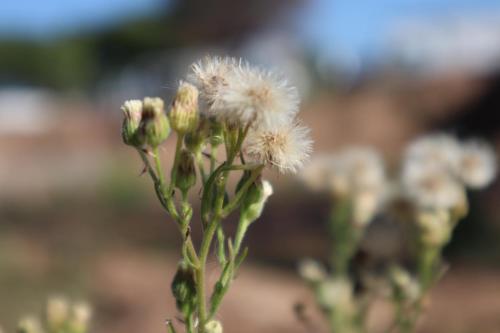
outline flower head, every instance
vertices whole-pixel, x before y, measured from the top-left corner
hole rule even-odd
[[[462,147],[458,167],[458,175],[465,185],[471,188],[478,189],[488,186],[494,179],[497,171],[496,159],[495,154],[491,146],[484,142],[477,140],[471,140],[464,143]]]
[[[142,112],[143,104],[141,100],[128,100],[122,105],[121,109],[124,113],[124,118],[122,128],[122,138],[125,144],[135,146],[141,145],[140,138],[138,134],[138,131],[142,117]]]
[[[289,85],[287,81],[276,74],[272,72],[241,63],[234,70],[231,75],[227,75],[227,86],[220,90],[212,108],[216,117],[221,118],[231,123],[243,124],[247,124],[251,122],[260,127],[271,128],[288,124],[293,120],[298,111],[299,101],[299,97],[296,88]]]
[[[238,62],[235,58],[227,57],[222,58],[220,57],[212,57],[208,56],[191,65],[191,73],[188,75],[188,79],[199,89],[209,108],[208,111],[210,111],[211,106],[215,104],[221,90],[228,86],[228,78],[234,71],[237,66]]]
[[[402,176],[402,187],[404,195],[415,204],[418,208],[445,209],[455,208],[463,203],[465,199],[464,187],[448,170],[443,168],[439,165],[433,164],[423,164],[413,160],[408,160],[404,166]]]
[[[173,129],[177,132],[183,134],[190,132],[196,129],[199,121],[198,102],[198,91],[196,87],[186,82],[181,81],[175,97],[172,103],[172,106],[169,115],[170,123]]]
[[[285,173],[289,172],[294,173],[300,169],[308,158],[312,148],[312,141],[309,136],[309,129],[297,123],[294,123],[289,125],[275,128],[271,130],[253,129],[250,131],[244,145],[244,150],[247,155],[253,162],[270,165],[278,169],[281,173]]]
[[[405,159],[407,161],[415,161],[421,164],[434,164],[452,171],[456,170],[457,165],[460,155],[460,146],[457,140],[452,136],[444,134],[435,134],[420,138],[411,143],[406,152]]]

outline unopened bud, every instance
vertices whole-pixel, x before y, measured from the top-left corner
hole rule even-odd
[[[223,329],[222,325],[219,321],[215,320],[211,320],[207,322],[204,327],[206,333],[223,333]]]
[[[353,221],[357,227],[365,227],[373,219],[377,212],[379,204],[379,195],[375,191],[366,190],[358,192],[354,195],[353,202]]]
[[[188,263],[184,261],[179,261],[178,268],[171,285],[171,289],[174,296],[176,300],[176,305],[179,310],[184,314],[190,313],[196,302],[196,295],[195,278],[193,269],[190,267]]]
[[[417,223],[421,231],[421,239],[426,245],[435,246],[442,246],[446,244],[450,239],[451,235],[452,227],[450,219],[450,212],[444,210],[421,211],[417,213]]]
[[[124,118],[122,126],[122,138],[125,144],[138,147],[145,142],[141,142],[141,138],[139,134],[139,128],[142,116],[142,109],[143,105],[142,101],[138,100],[129,100],[122,105],[121,109],[124,113]]]
[[[223,124],[214,119],[211,119],[210,122],[211,122],[210,131],[210,142],[212,146],[217,146],[223,143],[224,143],[224,129]]]
[[[353,289],[351,283],[347,279],[341,278],[332,278],[321,283],[317,291],[318,295],[318,299],[321,306],[327,309],[331,309],[334,308],[339,310],[346,314],[351,312],[354,306],[353,293]]]
[[[394,290],[396,293],[397,297],[402,297],[409,301],[413,301],[417,300],[420,295],[420,287],[416,279],[411,276],[408,272],[400,267],[395,266],[390,269],[389,273],[391,281],[393,285]]]
[[[71,328],[71,332],[76,333],[84,333],[88,331],[89,325],[90,320],[92,315],[92,310],[89,304],[82,302],[78,302],[73,307],[72,316],[70,324]]]
[[[188,191],[191,187],[195,185],[196,181],[196,173],[194,159],[192,153],[185,149],[182,149],[180,153],[178,167],[177,165],[176,187],[180,189],[184,193]]]
[[[27,316],[19,321],[16,332],[19,333],[43,333],[43,330],[40,321],[35,317],[31,316]]]
[[[312,259],[306,259],[299,262],[298,270],[301,277],[305,280],[310,283],[317,283],[324,280],[328,274],[325,269],[321,264],[316,261]]]
[[[195,154],[199,153],[203,148],[209,135],[210,127],[210,120],[204,117],[201,117],[196,130],[186,133],[184,140],[185,145],[188,150]]]
[[[194,131],[197,127],[199,121],[198,100],[198,91],[196,87],[186,82],[181,82],[173,102],[169,115],[171,126],[177,132],[183,134]]]
[[[246,193],[241,206],[241,214],[243,219],[252,222],[259,218],[262,213],[265,204],[269,196],[273,194],[273,190],[272,186],[269,181],[256,180],[249,188]]]
[[[61,327],[65,324],[69,316],[69,304],[67,300],[62,297],[56,296],[50,298],[47,303],[47,323],[51,329],[56,330]]]
[[[164,104],[162,98],[157,98],[145,97],[143,103],[143,110],[142,114],[141,131],[145,138],[145,142],[152,147],[157,147],[167,138],[170,132],[170,125],[167,117],[164,111]]]

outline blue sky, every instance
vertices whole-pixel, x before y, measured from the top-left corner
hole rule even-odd
[[[477,12],[500,12],[500,0],[309,0],[309,5],[299,13],[297,25],[300,34],[307,44],[318,47],[327,54],[331,48],[361,54],[368,54],[380,46],[381,39],[396,21],[416,17],[428,18],[428,17],[457,14],[473,14]],[[0,13],[0,35],[19,35],[39,37],[49,37],[62,32],[70,32],[82,28],[89,29],[111,23],[124,17],[152,13],[169,0],[7,0],[2,3]]]
[[[467,16],[472,16],[484,13],[500,12],[500,0],[495,0],[314,0],[312,5],[304,12],[300,28],[301,32],[307,42],[322,49],[327,53],[331,49],[342,50],[359,54],[365,54],[378,51],[384,37],[396,23],[410,19],[427,19],[449,17],[454,15]]]

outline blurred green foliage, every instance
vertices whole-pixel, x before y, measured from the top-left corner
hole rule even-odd
[[[176,45],[174,34],[168,33],[171,31],[168,17],[161,15],[153,18],[142,18],[127,22],[104,31],[94,31],[75,36],[71,36],[58,39],[41,41],[12,39],[0,40],[0,83],[42,86],[60,90],[91,89],[97,80],[115,71],[132,62],[140,56],[149,53]]]

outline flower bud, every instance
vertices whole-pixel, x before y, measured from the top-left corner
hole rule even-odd
[[[421,211],[417,213],[417,223],[421,231],[421,239],[425,245],[432,246],[443,246],[450,240],[452,228],[449,211],[442,209],[444,210]]]
[[[29,316],[20,320],[16,331],[18,333],[42,333],[43,331],[40,321],[35,317]]]
[[[298,270],[301,277],[305,280],[310,283],[317,283],[322,281],[326,278],[327,274],[326,270],[321,264],[316,261],[312,259],[306,259],[299,262]]]
[[[224,143],[224,129],[223,124],[214,119],[210,119],[210,142],[212,146],[217,146],[223,143]]]
[[[319,303],[323,308],[330,309],[334,308],[341,311],[346,314],[350,313],[354,310],[353,288],[351,284],[347,279],[341,278],[337,278],[333,279],[328,279],[321,283],[317,291],[318,295],[318,299]]]
[[[205,324],[204,329],[206,333],[223,333],[223,328],[220,322],[216,320],[210,320]]]
[[[182,149],[180,153],[178,167],[177,165],[176,187],[180,189],[185,194],[191,187],[195,185],[196,181],[196,172],[194,160],[192,153],[185,149]]]
[[[64,298],[55,296],[57,297],[52,297],[48,300],[46,309],[47,313],[47,322],[49,326],[52,330],[56,330],[62,327],[66,322],[69,316],[69,306],[68,301]]]
[[[173,129],[177,132],[183,134],[194,131],[197,127],[199,121],[198,100],[198,91],[196,87],[186,82],[180,82],[180,84],[172,105],[169,115],[170,123]]]
[[[73,305],[72,318],[70,322],[71,332],[76,333],[84,333],[88,331],[89,325],[90,320],[92,315],[92,310],[88,303],[80,302]]]
[[[167,117],[164,111],[164,104],[162,98],[155,98],[145,97],[143,103],[143,107],[141,127],[141,133],[145,138],[145,142],[152,147],[157,147],[167,138],[170,132],[170,125]]]
[[[407,271],[397,266],[393,266],[389,271],[390,279],[397,297],[403,298],[409,301],[416,301],[420,295],[421,288],[416,279],[411,276]]]
[[[142,116],[142,101],[138,100],[130,100],[125,102],[121,108],[125,116],[123,121],[122,130],[122,138],[125,144],[138,147],[144,143],[141,140],[140,136],[138,132]]]
[[[268,181],[256,180],[249,188],[243,199],[241,207],[241,211],[242,219],[252,222],[259,218],[262,213],[263,209],[268,197],[273,194],[273,190],[272,186]]]
[[[209,129],[210,124],[210,120],[204,117],[201,117],[196,130],[187,133],[184,138],[185,147],[194,154],[200,153],[204,146],[205,141],[209,135],[210,127]]]
[[[171,289],[174,296],[176,300],[176,305],[179,311],[180,311],[184,314],[190,313],[196,303],[196,295],[195,278],[194,273],[192,269],[187,262],[183,261],[179,261],[178,268],[171,285]]]

